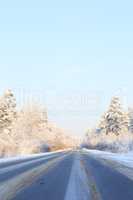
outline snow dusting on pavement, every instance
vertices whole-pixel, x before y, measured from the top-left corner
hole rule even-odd
[[[81,164],[80,156],[78,155],[76,155],[74,161],[72,168],[71,173],[69,180],[69,181],[66,193],[65,200],[87,200],[91,199],[90,196],[89,188],[88,183],[87,177],[85,173],[85,171],[82,165]]]

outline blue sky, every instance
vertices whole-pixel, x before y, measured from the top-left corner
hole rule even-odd
[[[72,0],[74,1],[47,1],[43,0],[33,1],[35,0],[11,1],[6,1],[0,2],[0,88],[1,92],[8,87],[13,88],[18,97],[20,93],[19,89],[25,91],[25,95],[31,93],[40,94],[39,98],[44,100],[48,107],[50,119],[56,122],[61,126],[70,130],[76,134],[82,134],[89,126],[93,126],[109,103],[111,96],[118,94],[123,97],[125,102],[132,106],[133,102],[132,86],[133,80],[133,11],[132,13],[133,3],[131,0],[123,1],[118,0],[114,1],[97,0],[91,1],[86,0],[80,1]]]

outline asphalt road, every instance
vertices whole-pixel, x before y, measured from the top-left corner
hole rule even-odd
[[[67,186],[69,179],[73,161],[73,156],[71,153],[71,155],[67,157],[58,165],[53,168],[53,170],[48,171],[48,173],[41,177],[34,183],[29,187],[25,189],[21,192],[14,198],[12,199],[17,200],[24,200],[28,199],[37,200],[62,200],[65,198],[65,194]]]
[[[87,155],[83,155],[83,159],[86,167],[89,172],[89,174],[91,174],[93,178],[99,193],[102,200],[133,200],[133,180],[130,179],[126,176],[115,170],[112,165],[107,165],[100,161],[100,159],[93,158],[92,156]]]
[[[79,180],[81,179],[72,179],[72,175],[71,173],[74,162],[76,158],[78,163],[79,161],[81,165],[81,170],[85,170],[87,178],[89,184],[86,184],[88,188],[84,188],[91,192],[92,188],[90,187],[92,184],[91,182],[93,178],[93,184],[95,184],[95,189],[98,195],[95,200],[101,199],[102,200],[133,200],[133,180],[129,179],[127,176],[122,174],[118,171],[114,169],[112,165],[107,165],[103,163],[100,159],[96,158],[89,154],[77,151],[69,152],[59,153],[47,158],[44,156],[33,159],[22,161],[19,164],[19,161],[13,163],[9,163],[9,169],[7,165],[0,166],[0,186],[7,181],[14,180],[15,177],[18,177],[25,172],[29,170],[29,171],[41,165],[49,163],[52,159],[57,160],[53,166],[53,167],[46,170],[40,175],[36,179],[36,180],[22,188],[23,189],[18,192],[9,200],[66,200],[66,197],[68,185],[69,185],[71,180]],[[83,200],[85,193],[81,192],[82,195],[77,198]],[[70,200],[78,200],[73,196],[68,195]],[[75,184],[72,184],[71,190],[74,190],[73,185]],[[61,161],[57,159],[62,158]],[[82,184],[82,189],[84,183],[80,183]],[[89,200],[88,197],[85,199]],[[75,194],[71,192],[71,194]],[[70,186],[69,189],[70,192]],[[80,188],[77,189],[80,190]]]
[[[12,163],[12,161],[7,164],[6,163],[2,163],[0,166],[0,184],[4,182],[5,181],[7,181],[16,176],[20,175],[20,174],[32,169],[34,169],[36,167],[42,165],[40,164],[44,164],[51,160],[60,157],[58,156],[62,156],[66,154],[66,153],[62,152],[64,153],[59,153],[52,155],[48,156],[44,156],[44,155],[39,157],[33,158],[25,159],[22,161],[13,161]]]

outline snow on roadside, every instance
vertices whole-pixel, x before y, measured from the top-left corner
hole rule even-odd
[[[32,164],[33,165],[39,162],[40,161],[44,161],[48,159],[53,158],[53,159],[57,157],[57,155],[55,154],[49,154],[46,156],[42,156],[37,158],[39,159],[27,160],[26,162],[22,163],[20,162],[16,164],[15,162],[15,164],[10,166],[10,165],[5,167],[1,169],[0,170],[0,176],[2,174],[16,170],[20,168],[22,168]]]
[[[71,149],[67,149],[65,150],[60,150],[52,152],[48,152],[36,154],[23,155],[19,156],[9,157],[5,158],[7,157],[1,158],[0,159],[0,165],[2,163],[6,163],[14,161],[21,161],[34,158],[45,156],[53,155],[57,153],[66,152],[64,151],[68,151]]]
[[[126,166],[127,167],[133,168],[133,152],[125,153],[120,153],[122,154],[118,153],[112,153],[103,151],[95,150],[89,150],[85,149],[82,151],[87,152],[97,157],[98,157],[114,161],[119,162],[121,164]]]
[[[69,181],[68,186],[66,191],[65,200],[87,200],[91,199],[90,196],[89,188],[88,183],[88,182],[84,169],[83,170],[81,164],[80,160],[80,156],[79,155],[75,155],[74,161],[71,172]]]

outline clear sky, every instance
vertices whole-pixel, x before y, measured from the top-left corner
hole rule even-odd
[[[93,126],[107,106],[111,97],[116,94],[123,96],[126,102],[133,107],[133,11],[132,13],[133,3],[131,0],[124,1],[116,0],[109,1],[105,0],[93,0],[95,1],[84,0],[80,1],[76,0],[59,1],[31,0],[26,0],[20,1],[16,0],[6,0],[0,2],[0,88],[1,92],[7,88],[13,88],[20,99],[20,93],[19,88],[26,95],[33,93],[35,96],[39,93],[39,98],[45,102],[48,108],[50,119],[56,122],[60,126],[69,129],[76,134],[82,134],[89,126]]]

